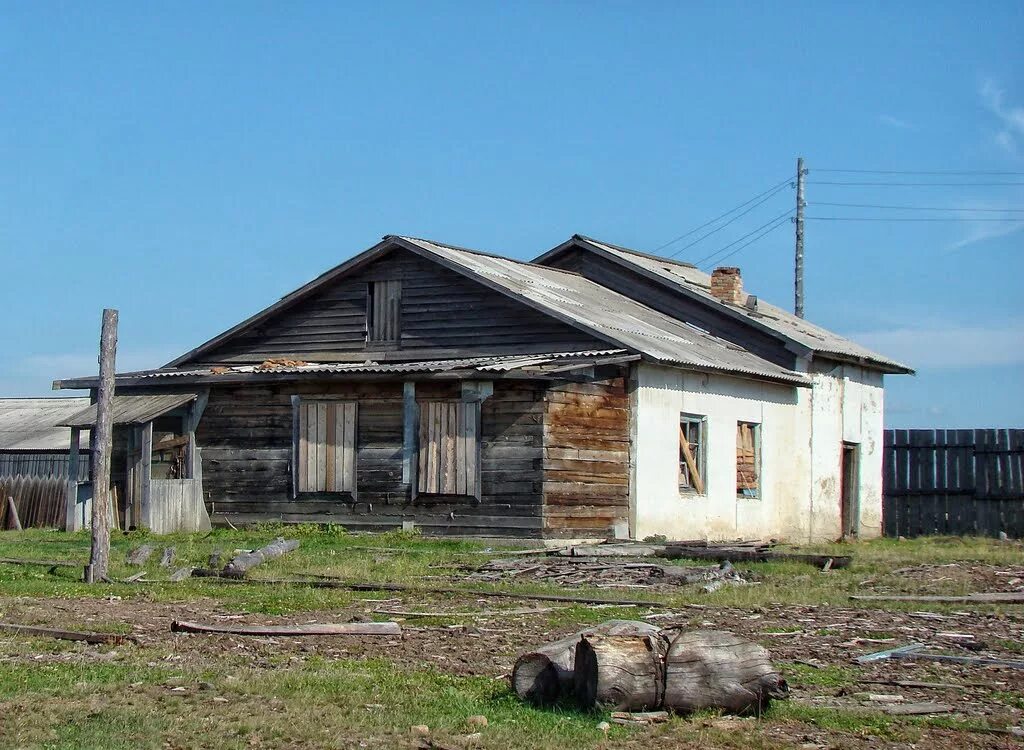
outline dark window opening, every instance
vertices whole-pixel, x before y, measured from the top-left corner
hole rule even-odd
[[[367,298],[366,327],[368,344],[397,344],[400,338],[401,282],[396,280],[369,282],[367,286]]]

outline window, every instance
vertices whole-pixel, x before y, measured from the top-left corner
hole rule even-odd
[[[679,435],[679,482],[681,491],[694,492],[698,494],[705,494],[705,485],[704,481],[706,461],[705,456],[705,432],[706,418],[702,416],[684,414],[680,416]]]
[[[368,283],[367,294],[366,331],[368,344],[398,344],[400,334],[401,282],[397,280],[373,281]]]
[[[737,425],[736,463],[737,489],[737,496],[755,498],[759,496],[760,443],[760,424],[739,421]]]
[[[356,494],[356,444],[357,406],[355,401],[296,400],[296,427],[295,464],[296,492],[345,492]]]
[[[416,485],[417,494],[460,495],[479,496],[479,402],[447,400],[420,402],[419,445]]]

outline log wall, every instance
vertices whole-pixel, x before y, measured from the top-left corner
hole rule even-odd
[[[542,533],[542,461],[544,449],[544,385],[527,381],[495,381],[493,395],[481,404],[481,501],[467,496],[422,496],[412,502],[409,485],[402,482],[403,411],[402,382],[312,382],[213,387],[196,435],[203,459],[204,492],[213,523],[268,521],[338,523],[354,530],[382,530],[400,527],[403,521],[413,521],[430,534],[538,536]],[[325,395],[349,397],[358,401],[357,450],[357,501],[346,493],[303,493],[292,499],[292,394],[310,397]],[[418,382],[417,398],[458,398],[462,389],[458,382]]]
[[[628,523],[630,438],[629,429],[629,401],[624,377],[616,377],[607,380],[584,384],[569,383],[553,386],[545,395],[543,490],[545,536],[611,536],[615,525]]]

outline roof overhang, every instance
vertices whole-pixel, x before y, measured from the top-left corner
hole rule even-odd
[[[112,421],[114,425],[143,424],[157,418],[197,399],[199,394],[193,393],[114,396],[112,404]],[[91,427],[96,424],[98,405],[93,404],[63,420],[60,426],[75,427]]]

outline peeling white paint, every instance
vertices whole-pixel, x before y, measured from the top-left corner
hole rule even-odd
[[[826,371],[811,367],[812,388],[799,388],[721,375],[707,374],[641,363],[634,368],[631,396],[633,445],[631,475],[631,534],[636,539],[659,533],[671,538],[731,539],[743,536],[803,541],[835,539],[841,535],[841,466],[843,441],[859,444],[859,533],[863,538],[881,535],[881,456],[883,395],[881,374],[857,367],[838,365]],[[681,412],[707,416],[705,495],[680,494],[678,483],[678,425]],[[760,424],[761,491],[758,499],[736,497],[736,422],[747,421]]]

